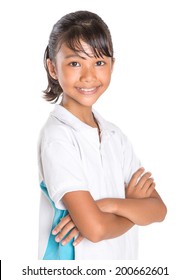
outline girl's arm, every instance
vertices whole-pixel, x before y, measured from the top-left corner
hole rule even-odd
[[[101,211],[93,199],[91,195],[88,191],[75,191],[64,194],[63,200],[64,204],[68,210],[74,225],[75,225],[81,235],[93,242],[98,242],[102,240],[107,239],[113,238],[119,236],[123,234],[131,228],[135,224],[128,219],[111,213],[106,213]],[[66,221],[63,219],[53,231],[53,234],[60,232],[56,238],[56,241],[60,241],[65,234],[62,230]]]
[[[145,169],[141,168],[134,173],[126,190],[126,199],[121,199],[117,198],[103,199],[99,200],[98,203],[103,211],[109,212],[118,215],[125,217],[129,219],[134,223],[138,225],[146,225],[150,224],[154,222],[161,222],[165,217],[167,211],[166,207],[161,198],[155,189],[155,184],[150,172],[146,172],[146,173],[142,175]]]
[[[142,225],[142,226],[150,224],[154,222],[162,222],[165,217],[167,211],[165,205],[156,191],[154,190],[152,194],[149,198],[133,198],[119,199],[115,198],[105,199],[99,202],[104,204],[104,211],[110,211],[115,214],[123,217],[127,217],[129,219],[134,223],[138,225]]]
[[[64,237],[67,232],[76,226],[64,241],[65,244],[74,236],[74,232],[78,232],[82,233],[76,241],[76,245],[82,240],[82,235],[92,241],[97,242],[104,239],[114,238],[128,231],[134,224],[145,225],[154,222],[162,221],[166,214],[166,208],[158,193],[154,190],[155,184],[149,172],[143,174],[144,170],[145,169],[141,168],[132,176],[130,183],[126,189],[126,199],[107,198],[99,200],[95,202],[88,191],[80,191],[67,193],[64,197],[63,200],[69,211],[71,216],[69,216],[61,221],[54,230],[53,234],[59,233],[55,240],[59,241]]]

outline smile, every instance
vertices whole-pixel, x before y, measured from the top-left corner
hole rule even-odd
[[[77,88],[78,91],[82,94],[87,95],[91,95],[95,94],[100,86],[96,87],[88,88]]]

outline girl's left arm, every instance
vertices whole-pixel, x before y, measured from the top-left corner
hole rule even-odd
[[[134,224],[141,225],[146,225],[150,224],[154,222],[159,222],[163,221],[167,213],[167,209],[165,205],[160,196],[155,189],[155,184],[150,172],[144,173],[144,168],[139,168],[133,175],[130,181],[128,186],[126,188],[126,198],[121,199],[117,198],[107,198],[97,201],[97,205],[102,211],[107,212],[113,213],[120,216],[125,217],[132,221]]]
[[[150,224],[154,222],[160,222],[164,220],[167,210],[165,205],[157,192],[154,190],[152,194],[149,198],[127,198],[123,199],[115,198],[109,198],[103,199],[98,201],[97,204],[100,208],[107,212],[110,212],[120,216],[125,217],[132,221],[135,224],[144,226]]]

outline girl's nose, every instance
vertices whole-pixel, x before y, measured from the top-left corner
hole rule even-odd
[[[94,67],[86,67],[82,69],[80,77],[80,81],[84,82],[88,82],[88,83],[96,80],[96,73]]]

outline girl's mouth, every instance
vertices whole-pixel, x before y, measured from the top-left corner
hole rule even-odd
[[[99,87],[98,85],[98,87],[84,88],[82,88],[78,87],[77,89],[79,92],[80,93],[84,95],[92,95],[96,93]]]

